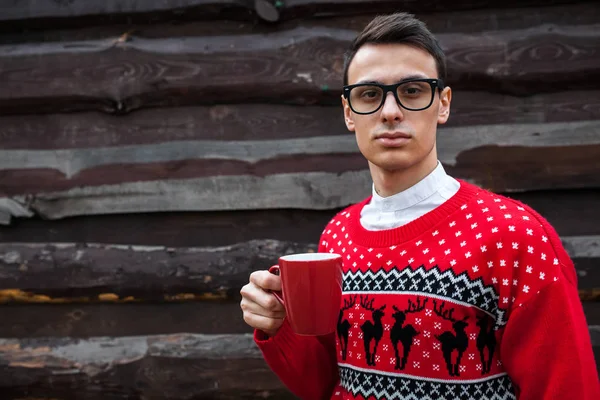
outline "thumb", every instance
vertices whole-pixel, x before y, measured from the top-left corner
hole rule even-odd
[[[274,274],[268,271],[254,271],[250,276],[250,281],[260,288],[267,291],[281,291],[281,280],[280,276]]]

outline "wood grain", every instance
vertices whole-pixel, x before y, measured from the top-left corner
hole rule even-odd
[[[287,173],[269,175],[265,177],[232,175],[228,176],[136,182],[69,189],[65,191],[14,196],[12,199],[28,211],[48,219],[56,219],[79,215],[93,215],[121,213],[278,209],[295,208],[321,210],[343,207],[360,201],[370,195],[372,182],[368,170],[359,171]],[[489,147],[490,151],[467,156],[454,166],[447,166],[447,170],[454,176],[461,178],[469,175],[465,171],[474,171],[473,182],[491,191],[506,191],[539,190],[551,188],[589,188],[598,187],[598,173],[597,156],[600,146],[573,146],[564,148],[515,148]],[[529,168],[527,176],[523,174],[519,162]],[[552,167],[540,161],[553,159]],[[532,163],[536,156],[541,163]],[[481,168],[482,160],[486,161],[485,168]],[[11,210],[3,210],[10,215]]]
[[[379,13],[374,9],[366,13],[342,15],[331,13],[326,16],[281,20],[276,24],[264,24],[256,20],[216,19],[207,20],[188,12],[184,13],[164,13],[161,18],[161,13],[112,14],[108,20],[104,17],[92,23],[85,21],[91,17],[41,19],[37,18],[0,23],[0,44],[10,44],[44,42],[61,42],[103,39],[107,37],[119,38],[125,34],[148,38],[159,38],[256,34],[272,33],[301,27],[314,28],[331,28],[352,30],[358,33]],[[589,25],[597,23],[600,17],[600,11],[593,1],[580,1],[576,3],[555,4],[546,4],[542,7],[478,9],[456,9],[432,12],[428,11],[416,12],[416,17],[425,22],[430,30],[435,34],[448,33],[478,33],[484,31],[526,29],[540,25],[566,26],[573,25]]]
[[[38,29],[56,26],[80,27],[85,24],[106,22],[107,16],[114,22],[149,20],[153,21],[170,20],[210,19],[220,18],[224,19],[247,20],[264,19],[269,21],[318,16],[322,14],[333,15],[394,12],[398,10],[397,2],[387,0],[361,1],[317,0],[288,0],[283,4],[274,6],[274,1],[259,1],[260,5],[270,11],[268,14],[261,12],[253,1],[235,0],[181,0],[173,4],[158,0],[121,2],[113,0],[108,1],[90,0],[71,0],[67,2],[48,2],[39,4],[32,0],[18,0],[9,5],[0,5],[0,19],[7,30],[19,26],[8,22],[21,22],[21,27]],[[412,0],[403,2],[403,11],[416,12],[449,11],[493,8],[549,6],[557,4],[570,4],[563,0],[542,1],[538,0],[525,0],[493,1],[489,0],[469,1],[456,1],[449,5],[434,1],[421,1]]]
[[[140,300],[194,300],[205,295],[212,295],[222,298],[236,297],[240,289],[247,282],[251,271],[267,269],[275,264],[281,255],[312,251],[316,251],[316,245],[285,242],[273,240],[255,240],[229,246],[205,248],[177,248],[91,244],[30,244],[6,243],[0,245],[0,289],[0,301],[5,302],[59,303],[75,299],[82,302],[134,302]]]
[[[118,302],[195,300],[205,295],[213,295],[223,298],[235,298],[242,286],[248,282],[249,275],[256,270],[263,270],[275,264],[281,255],[316,251],[316,244],[283,242],[275,240],[254,240],[229,246],[202,248],[175,248],[76,243],[66,244],[43,243],[39,244],[9,243],[0,243],[0,289],[0,301],[6,303]],[[591,259],[597,264],[600,259],[600,236],[583,237],[562,237],[564,245],[571,257]],[[585,290],[598,288],[598,280],[588,280],[591,286],[581,286]]]
[[[127,116],[116,117],[94,112],[62,114],[32,115],[26,118],[20,115],[0,117],[0,139],[3,149],[27,149],[31,150],[89,148],[148,144],[168,141],[208,140],[228,141],[237,140],[277,140],[295,138],[309,138],[325,135],[352,135],[346,130],[341,107],[303,107],[262,104],[229,104],[200,107],[182,107],[163,109],[142,109]],[[461,126],[564,122],[600,120],[600,91],[576,91],[544,94],[527,97],[506,96],[482,92],[457,91],[453,95],[450,120],[441,129]]]
[[[339,135],[267,140],[219,141],[206,140],[182,141],[163,141],[157,144],[50,150],[32,150],[26,149],[0,150],[0,170],[39,169],[57,170],[70,179],[85,170],[106,165],[146,164],[165,162],[179,162],[196,159],[217,160],[232,160],[255,164],[262,161],[296,155],[308,156],[313,155],[327,155],[331,157],[349,153],[355,154],[359,153],[354,134],[345,134]],[[438,137],[438,157],[444,164],[455,165],[462,154],[487,146],[553,147],[586,146],[600,145],[600,120],[563,123],[493,125],[480,125],[468,127],[440,127]]]
[[[366,165],[351,135],[296,139],[229,142],[225,141],[173,142],[159,144],[88,149],[42,150],[0,150],[0,170],[3,177],[0,192],[22,208],[52,219],[75,215],[142,212],[234,210],[273,208],[302,208],[321,209],[341,207],[361,200],[370,193],[371,181]],[[473,182],[488,189],[505,192],[554,188],[591,188],[600,185],[597,157],[600,152],[600,121],[584,121],[571,123],[495,125],[440,129],[438,137],[438,157],[453,176]],[[0,204],[4,214],[11,215],[12,210]]]
[[[0,113],[36,113],[93,109],[115,114],[123,114],[143,107],[212,104],[216,102],[257,102],[299,104],[339,104],[344,52],[355,35],[355,31],[341,29],[301,27],[269,34],[151,39],[129,35],[121,37],[77,42],[57,42],[0,46]],[[531,95],[535,93],[597,89],[600,75],[600,54],[595,50],[600,30],[597,25],[581,26],[539,26],[521,30],[488,32],[473,34],[440,34],[439,39],[448,59],[448,84],[458,90],[479,90],[516,95]]]
[[[120,303],[116,304],[98,303],[36,304],[3,304],[1,308],[3,322],[0,326],[0,338],[20,338],[68,337],[72,338],[113,337],[151,335],[171,335],[182,333],[219,335],[226,334],[251,334],[254,330],[243,321],[239,298],[234,301],[209,301],[158,304],[142,303]],[[600,325],[600,301],[583,301],[583,305],[588,325]],[[582,277],[581,281],[587,280]]]
[[[127,336],[187,333],[214,334],[252,333],[252,328],[245,323],[242,316],[239,299],[232,301],[219,301],[215,300],[196,302],[165,303],[157,304],[139,302],[133,303],[104,303],[31,304],[2,304],[1,309],[3,323],[0,326],[0,337],[23,338],[46,337],[72,337],[85,338],[101,336]]]
[[[87,399],[194,399],[198,398],[227,399],[259,398],[286,398],[281,382],[268,369],[250,335],[207,335],[179,334],[129,337],[102,337],[86,339],[58,338],[23,339],[0,339],[0,387],[3,393],[35,395],[41,393],[45,396],[60,397],[73,390]],[[589,326],[594,352],[598,353],[599,326]]]
[[[292,398],[263,360],[250,335],[216,335],[176,334],[172,335],[122,337],[99,337],[87,339],[53,338],[27,339],[0,339],[0,388],[4,398],[35,397],[68,399],[81,398],[97,400],[154,399],[248,399],[252,398],[283,399]]]
[[[93,214],[146,212],[240,210],[283,208],[300,208],[329,209],[360,201],[370,194],[371,179],[368,170],[344,172],[340,174],[316,172],[274,174],[264,178],[249,176],[227,176],[124,183],[120,184],[68,189],[63,192],[42,193],[34,195],[14,196],[14,200],[28,210],[33,211],[44,218],[53,219],[76,215]]]
[[[15,219],[11,225],[0,230],[0,242],[77,242],[127,244],[154,246],[159,245],[170,247],[223,246],[255,239],[269,239],[305,243],[315,242],[328,222],[340,209],[334,208],[323,210],[293,209],[201,212],[151,213],[140,213],[81,216],[48,221],[35,216],[29,219]],[[600,198],[600,189],[532,191],[519,193],[509,193],[509,197],[529,205],[549,221],[561,236],[575,236],[600,235],[600,228],[597,223],[600,219],[600,209],[597,205]]]
[[[369,195],[372,184],[368,170],[338,173],[312,172],[269,175],[263,178],[248,176],[230,176],[138,182],[70,189],[66,191],[14,196],[14,201],[30,214],[11,214],[11,209],[2,209],[9,217],[29,216],[34,213],[47,219],[56,219],[80,215],[94,215],[128,213],[241,210],[298,208],[303,209],[324,210],[343,207],[360,201]],[[502,162],[500,149],[477,158],[465,166],[474,171],[480,163],[481,158],[490,158],[487,167],[479,171],[477,184],[493,191],[504,190],[538,190],[550,188],[588,188],[597,187],[597,165],[593,162],[597,158],[598,146],[592,148],[584,147],[573,148],[573,153],[564,154],[563,149],[555,148],[547,152],[521,151],[519,156],[524,163],[533,156],[550,157],[556,153],[563,154],[548,171],[543,164],[527,164],[533,168],[528,175],[519,175],[521,168],[502,169],[507,159]],[[464,177],[464,173],[459,169],[463,164],[456,168],[448,166],[448,170],[455,176]],[[508,177],[504,173],[517,174]],[[5,224],[11,223],[7,217]],[[579,163],[576,169],[574,163]]]

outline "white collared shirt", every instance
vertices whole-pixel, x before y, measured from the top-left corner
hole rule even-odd
[[[366,230],[379,230],[392,229],[406,224],[422,216],[440,205],[453,196],[460,189],[460,184],[457,180],[446,174],[442,164],[438,161],[437,167],[430,174],[413,186],[399,193],[385,198],[378,195],[373,184],[372,193],[372,200],[362,209],[360,223]]]

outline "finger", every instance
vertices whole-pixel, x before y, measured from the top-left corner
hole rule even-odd
[[[284,308],[277,307],[273,310],[268,309],[262,306],[248,298],[243,298],[240,304],[242,310],[246,313],[246,312],[266,317],[273,318],[277,318],[281,319],[285,317],[286,313]]]
[[[254,284],[250,283],[243,288],[241,292],[242,297],[256,304],[257,308],[261,308],[265,310],[264,315],[267,312],[284,312],[284,307],[274,295],[270,293],[263,290]]]
[[[253,328],[258,329],[263,331],[271,336],[280,328],[283,323],[283,319],[274,318],[270,318],[255,314],[251,313],[244,313],[244,321]]]
[[[250,281],[262,289],[265,290],[281,291],[281,278],[277,275],[273,274],[268,271],[254,271],[250,276]]]

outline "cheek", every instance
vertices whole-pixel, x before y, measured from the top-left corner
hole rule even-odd
[[[413,128],[419,141],[423,146],[428,147],[435,142],[435,138],[437,126],[437,114],[433,112],[428,112],[427,115],[423,115],[410,121]]]
[[[375,123],[369,120],[371,119],[364,116],[354,119],[355,129],[355,133],[358,147],[362,153],[368,152],[371,145],[370,136],[372,130]]]

